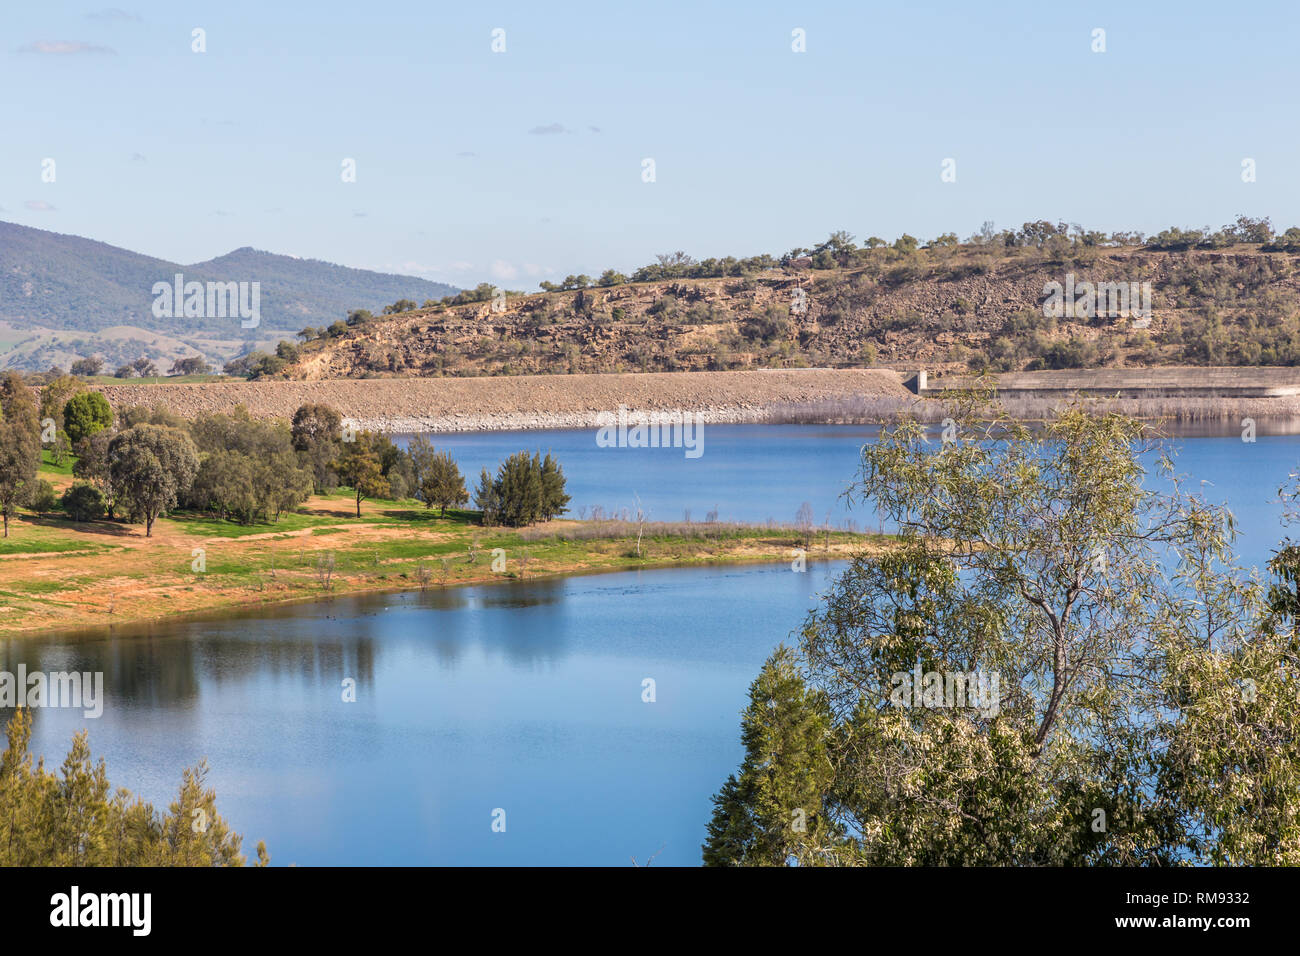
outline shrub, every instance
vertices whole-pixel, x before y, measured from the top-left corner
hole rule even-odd
[[[47,480],[38,479],[31,488],[29,506],[32,510],[38,513],[46,513],[54,511],[58,507],[59,501],[52,485]]]
[[[64,511],[74,520],[79,522],[98,519],[104,514],[105,508],[104,497],[99,489],[87,482],[78,481],[65,490],[61,500]]]

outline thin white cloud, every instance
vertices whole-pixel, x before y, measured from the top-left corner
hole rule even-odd
[[[113,54],[117,52],[111,48],[80,41],[35,41],[19,48],[19,52],[47,55]]]
[[[430,274],[465,273],[475,271],[474,263],[459,261],[448,264],[430,264],[411,261],[401,263],[389,263],[373,268],[377,271],[390,272],[422,276]]]
[[[519,269],[512,264],[503,260],[498,259],[491,262],[490,271],[491,275],[495,278],[505,280],[512,280],[517,278],[519,274]]]
[[[108,8],[97,11],[93,11],[86,14],[86,18],[102,22],[142,22],[142,16],[116,8]]]
[[[532,135],[555,135],[569,132],[561,123],[554,123],[546,125],[539,125],[527,131]]]
[[[46,201],[40,200],[29,200],[24,203],[24,207],[29,210],[36,211],[56,211],[56,207]]]

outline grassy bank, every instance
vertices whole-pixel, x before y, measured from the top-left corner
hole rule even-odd
[[[245,526],[181,512],[159,520],[150,539],[141,526],[106,521],[74,522],[61,516],[23,513],[11,524],[10,538],[0,540],[0,635],[65,630],[163,618],[185,613],[261,605],[367,591],[439,587],[595,572],[699,564],[794,561],[796,548],[805,547],[808,560],[839,557],[880,545],[879,536],[836,531],[816,532],[808,542],[798,530],[714,523],[681,524],[557,521],[526,529],[483,528],[473,512],[452,510],[443,518],[417,501],[365,501],[358,519],[350,495],[343,493],[312,497],[299,511],[274,522]],[[40,474],[59,489],[71,479],[47,464]]]

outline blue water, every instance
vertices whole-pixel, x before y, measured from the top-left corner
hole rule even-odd
[[[819,524],[829,511],[836,526],[848,518],[857,519],[860,529],[876,519],[859,508],[848,510],[841,496],[857,468],[861,446],[879,433],[871,426],[706,425],[703,429],[703,452],[699,458],[687,458],[683,448],[601,448],[595,444],[596,429],[440,434],[429,436],[437,449],[451,451],[472,490],[483,467],[494,473],[500,461],[518,450],[553,452],[564,468],[572,517],[590,516],[590,509],[598,505],[611,515],[634,510],[637,497],[652,521],[681,521],[688,509],[693,521],[702,521],[716,508],[718,520],[793,524],[796,512],[805,500],[812,505]]]
[[[250,842],[266,838],[276,864],[630,864],[658,853],[655,865],[697,865],[712,794],[742,756],[736,728],[748,685],[771,649],[798,626],[830,568],[813,564],[801,575],[787,567],[661,570],[335,600],[195,622],[126,629],[91,641],[9,641],[4,649],[9,668],[104,670],[108,699],[102,718],[88,721],[72,710],[35,710],[34,750],[61,757],[73,732],[89,725],[94,753],[106,757],[112,777],[163,806],[174,793],[182,767],[208,756],[220,811]],[[357,683],[356,703],[343,703],[340,683],[351,676]],[[505,810],[505,833],[491,830],[495,810]],[[643,701],[644,680],[655,681],[655,701]]]
[[[220,810],[249,843],[266,839],[276,864],[629,864],[657,854],[654,865],[697,865],[712,795],[740,761],[739,718],[748,686],[771,649],[791,635],[839,566],[811,564],[804,575],[786,565],[637,572],[334,600],[130,628],[87,636],[13,639],[0,643],[5,669],[104,671],[108,696],[103,716],[94,721],[68,710],[36,710],[33,749],[59,764],[73,732],[89,726],[93,751],[107,759],[111,779],[164,806],[173,796],[183,768],[207,756]],[[679,449],[597,449],[591,432],[434,436],[471,473],[521,448],[553,450],[564,464],[575,505],[631,506],[634,490],[655,519],[679,520],[687,507],[698,521],[715,505],[724,519],[791,521],[801,502],[810,501],[821,518],[856,469],[859,448],[874,432],[852,427],[707,426],[703,458],[686,460]],[[1276,491],[1300,461],[1300,438],[1262,436],[1252,445],[1232,436],[1180,439],[1179,467],[1210,500],[1229,502],[1241,522],[1239,549],[1248,563],[1263,563],[1283,533]],[[343,703],[341,681],[356,680],[357,702]],[[655,680],[656,701],[641,699],[646,678]],[[872,528],[874,514],[838,511]],[[505,833],[491,829],[497,809],[505,810]]]
[[[680,521],[688,509],[693,521],[701,521],[716,508],[719,520],[792,524],[802,503],[809,502],[819,524],[828,519],[837,528],[852,520],[858,530],[877,530],[885,527],[874,511],[842,496],[858,471],[861,447],[879,434],[875,426],[739,425],[705,425],[702,456],[689,460],[680,448],[599,448],[595,442],[595,429],[431,435],[435,447],[452,452],[472,489],[482,467],[494,473],[500,461],[518,450],[554,452],[566,474],[572,517],[590,516],[592,506],[600,506],[610,515],[633,509],[638,496],[651,521]],[[1237,548],[1246,563],[1263,564],[1282,535],[1278,489],[1300,465],[1300,436],[1262,434],[1253,443],[1243,442],[1239,434],[1205,437],[1172,437],[1163,444],[1175,453],[1176,471],[1192,478],[1186,485],[1213,502],[1229,504],[1238,519],[1242,537]],[[1156,454],[1145,456],[1156,488]],[[939,442],[939,428],[933,426],[933,439]]]

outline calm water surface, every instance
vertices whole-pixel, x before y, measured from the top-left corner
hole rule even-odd
[[[222,812],[249,843],[266,839],[276,864],[629,864],[659,852],[655,865],[697,865],[712,794],[741,759],[737,722],[748,684],[771,649],[790,636],[840,565],[811,565],[805,575],[786,567],[660,570],[347,599],[73,636],[1,642],[5,669],[104,671],[108,698],[102,718],[87,721],[76,711],[37,710],[33,749],[60,763],[72,733],[89,726],[93,751],[107,759],[112,780],[163,806],[174,795],[182,768],[207,756]],[[703,458],[686,460],[679,449],[597,449],[592,431],[434,436],[472,474],[520,448],[553,450],[564,464],[575,506],[631,507],[635,491],[654,519],[679,520],[688,507],[697,521],[715,506],[723,519],[791,521],[802,502],[873,528],[875,517],[837,501],[873,429],[813,426],[707,426]],[[1178,467],[1212,500],[1228,502],[1240,520],[1245,561],[1263,563],[1282,534],[1276,490],[1300,461],[1300,437],[1263,435],[1251,446],[1234,436],[1179,439]],[[341,701],[343,679],[356,679],[357,702]],[[492,813],[505,809],[506,833],[492,832]],[[644,679],[655,680],[656,702],[642,701]]]
[[[829,519],[836,527],[853,520],[861,531],[882,527],[875,513],[844,499],[843,492],[856,474],[862,445],[879,435],[875,426],[705,425],[702,457],[686,460],[683,449],[616,449],[596,447],[594,430],[570,430],[431,435],[433,443],[456,457],[472,491],[482,467],[494,473],[500,461],[517,450],[553,452],[564,467],[574,518],[598,505],[610,514],[633,508],[638,497],[652,521],[681,521],[688,509],[696,522],[716,508],[720,520],[792,524],[803,501],[811,504],[818,523]],[[1242,535],[1238,550],[1248,562],[1263,563],[1280,537],[1278,489],[1300,465],[1300,434],[1268,434],[1270,424],[1261,421],[1256,442],[1243,443],[1239,433],[1173,437],[1166,443],[1175,454],[1176,471],[1191,477],[1190,485],[1216,503],[1228,503],[1238,518]],[[930,427],[935,442],[939,442],[940,427]],[[1153,470],[1156,456],[1147,456]]]
[[[102,718],[87,721],[74,711],[37,709],[34,750],[61,757],[70,735],[88,724],[94,753],[106,757],[114,783],[125,782],[160,805],[173,795],[182,768],[207,755],[222,812],[248,840],[266,839],[277,864],[629,864],[662,850],[655,864],[697,864],[710,797],[741,756],[736,727],[748,684],[772,647],[798,625],[829,569],[814,564],[802,575],[786,567],[660,570],[359,598],[291,606],[246,616],[127,629],[93,639],[6,643],[10,670],[22,659],[29,669],[104,671],[108,698]],[[356,678],[357,702],[342,702],[341,681]],[[492,812],[506,810],[506,833],[491,832]],[[644,679],[655,680],[656,701],[642,701]]]

